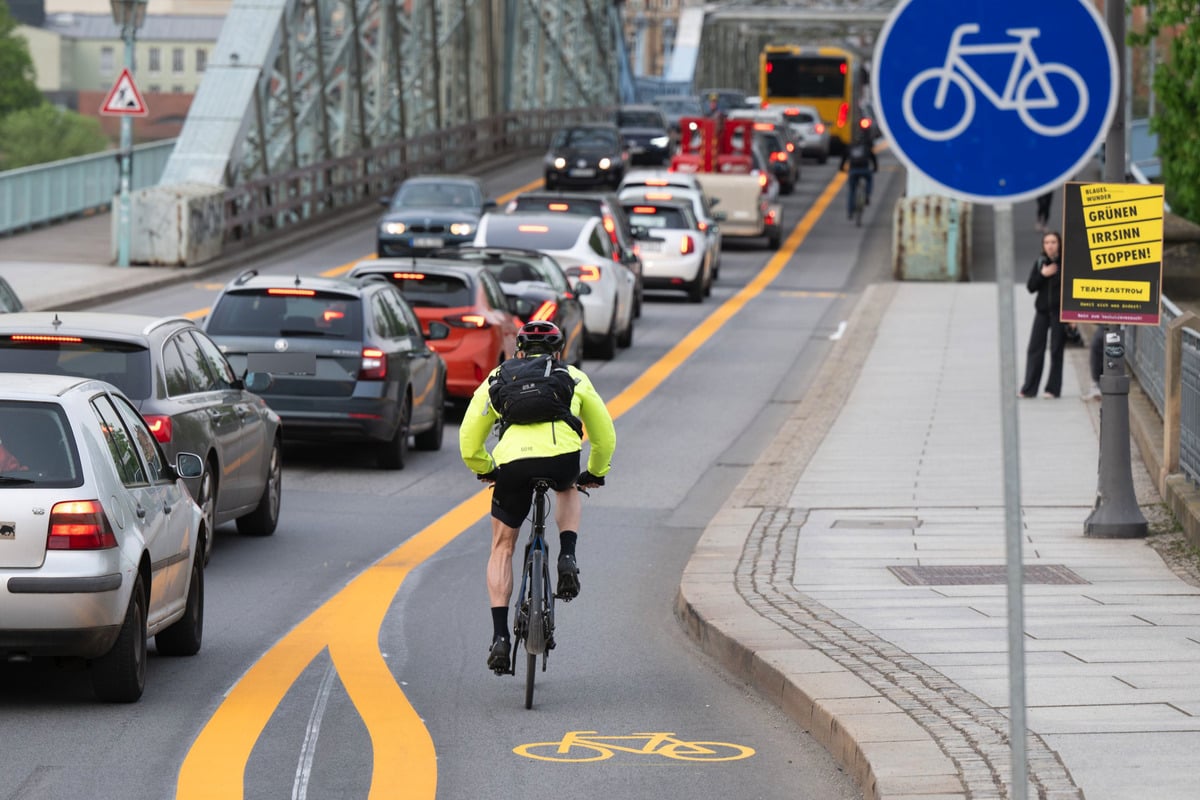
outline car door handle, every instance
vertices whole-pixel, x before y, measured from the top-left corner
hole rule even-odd
[[[138,518],[143,519],[146,517],[146,512],[144,508],[139,504],[135,507],[135,514]]]
[[[163,509],[164,513],[169,514],[173,511],[173,506],[169,504],[164,504]]]

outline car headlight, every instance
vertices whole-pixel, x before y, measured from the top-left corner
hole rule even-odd
[[[470,223],[452,223],[449,229],[451,234],[458,236],[466,236],[472,234],[475,228],[474,224]]]
[[[650,139],[650,144],[656,147],[665,147],[669,145],[670,140],[669,136],[658,136]]]
[[[598,165],[599,169],[603,170],[607,170],[611,167],[612,163],[611,159],[607,157],[604,157],[599,160]]]
[[[560,156],[561,157],[556,157],[553,161],[553,166],[557,169],[564,169],[566,166],[566,159]]]
[[[401,222],[388,222],[383,224],[383,232],[384,232],[390,235],[400,235],[405,233],[406,229],[405,223]]]

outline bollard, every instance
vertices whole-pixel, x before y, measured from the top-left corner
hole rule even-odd
[[[1132,478],[1128,398],[1131,381],[1126,371],[1122,331],[1105,327],[1104,366],[1100,381],[1101,394],[1100,443],[1097,498],[1095,506],[1085,523],[1085,535],[1100,538],[1128,538],[1145,537],[1148,533],[1148,524],[1138,506]]]

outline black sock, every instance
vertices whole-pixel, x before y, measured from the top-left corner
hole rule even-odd
[[[509,635],[507,621],[507,606],[501,606],[499,607],[491,607],[491,611],[494,631],[494,636],[508,639]]]
[[[577,532],[569,530],[560,531],[560,555],[575,555],[576,544],[578,535]]]

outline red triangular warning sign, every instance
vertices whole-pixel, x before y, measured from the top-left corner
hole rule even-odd
[[[134,82],[130,69],[124,68],[119,76],[101,108],[99,113],[103,115],[130,115],[145,116],[148,112],[146,105]]]

